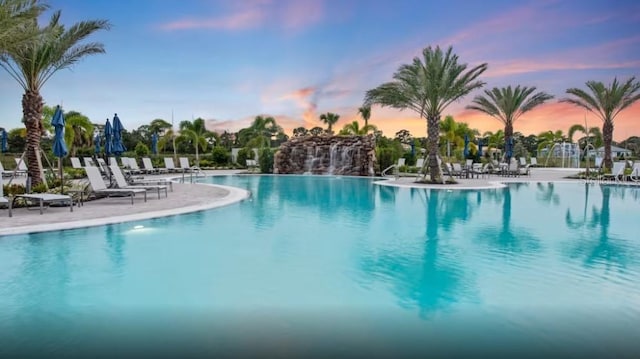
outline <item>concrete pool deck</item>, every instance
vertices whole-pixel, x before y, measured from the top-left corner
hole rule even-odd
[[[34,209],[18,208],[14,209],[13,217],[8,217],[8,209],[0,209],[0,236],[77,228],[148,219],[188,213],[220,207],[241,201],[249,197],[250,193],[246,190],[224,186],[183,183],[173,183],[174,192],[168,192],[168,198],[158,199],[154,192],[148,192],[146,204],[141,197],[137,197],[132,206],[129,197],[107,198],[85,202],[82,207],[74,207],[74,211],[70,212],[68,207],[51,207],[46,209],[44,214],[40,215],[39,211]],[[415,183],[416,177],[405,177],[385,179],[375,182],[381,185],[403,187],[469,190],[470,189],[487,189],[504,187],[503,183],[514,182],[546,182],[550,181],[577,182],[582,180],[565,178],[580,172],[576,169],[546,168],[533,168],[530,176],[508,177],[492,175],[487,178],[465,179],[455,179],[459,184],[449,185],[434,185]],[[204,172],[208,175],[226,175],[242,173],[238,170],[218,170]],[[164,176],[148,176],[156,178],[176,177],[164,174]],[[638,185],[638,183],[627,183],[631,185]]]

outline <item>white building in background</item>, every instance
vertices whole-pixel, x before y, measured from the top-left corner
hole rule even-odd
[[[627,149],[612,145],[611,148],[611,152],[612,158],[626,158],[631,156],[632,155],[632,151]],[[604,157],[604,146],[594,150],[589,150],[587,153],[589,158],[598,157]]]

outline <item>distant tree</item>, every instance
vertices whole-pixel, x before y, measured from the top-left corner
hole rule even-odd
[[[332,127],[335,123],[336,124],[340,117],[339,115],[334,113],[328,112],[328,113],[320,115],[320,120],[328,126],[327,131],[328,134],[333,134]]]
[[[303,127],[298,127],[293,129],[293,138],[302,137],[309,135],[309,130]]]
[[[366,125],[362,127],[360,127],[358,121],[353,121],[353,122],[346,124],[340,132],[339,134],[342,135],[354,135],[363,136],[367,134],[369,132],[374,131],[378,128],[372,125]]]
[[[149,133],[153,134],[155,133],[159,135],[160,137],[164,136],[167,131],[171,129],[172,129],[172,124],[162,119],[155,119],[149,124],[148,129]]]
[[[273,117],[269,116],[257,116],[249,127],[244,129],[239,132],[240,141],[246,146],[251,148],[256,147],[254,148],[271,147],[271,140],[278,132],[282,132],[282,128],[278,125]]]
[[[499,88],[496,87],[491,90],[484,90],[485,95],[479,95],[474,98],[471,105],[469,105],[465,108],[482,112],[501,121],[504,125],[505,142],[513,137],[513,130],[514,122],[518,119],[525,113],[553,98],[553,96],[542,91],[536,92],[536,87],[522,87],[518,85],[514,89],[510,86]]]
[[[563,142],[565,139],[562,130],[553,131],[550,130],[543,132],[538,135],[538,146],[537,150],[539,154],[541,149],[547,148],[551,149],[554,144]]]
[[[199,166],[199,149],[206,151],[210,143],[209,138],[211,138],[211,133],[205,128],[205,120],[201,118],[198,118],[192,121],[181,121],[179,125],[180,133],[179,137],[181,140],[190,142],[195,147],[196,166]]]
[[[413,138],[413,137],[409,131],[405,129],[403,129],[395,133],[395,137],[394,138],[398,141],[403,144],[410,144]]]
[[[604,158],[603,162],[606,168],[611,168],[612,164],[611,147],[613,139],[614,121],[615,117],[623,110],[627,108],[640,99],[640,82],[635,81],[635,77],[632,77],[624,83],[619,83],[616,77],[608,87],[601,82],[589,81],[585,84],[592,94],[590,94],[581,89],[575,88],[566,89],[566,93],[574,97],[562,99],[559,101],[569,103],[584,108],[598,116],[603,122],[602,130],[604,149]]]
[[[323,128],[317,126],[309,130],[309,133],[313,136],[319,136],[326,132],[325,131]]]
[[[364,121],[364,125],[363,128],[365,128],[368,126],[368,122],[371,116],[371,106],[369,105],[364,105],[358,109],[358,112],[362,117]]]

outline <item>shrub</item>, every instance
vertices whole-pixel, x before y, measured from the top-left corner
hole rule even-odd
[[[263,173],[273,173],[274,157],[274,152],[272,149],[268,148],[264,148],[260,150],[258,163],[260,167],[260,171]]]
[[[254,158],[254,154],[252,150],[248,148],[243,148],[238,151],[237,160],[237,162],[241,167],[245,168],[246,166],[246,160],[248,159],[252,159]]]
[[[212,151],[212,162],[216,165],[227,165],[230,159],[230,152],[222,146],[215,146]]]
[[[144,143],[140,142],[139,141],[136,145],[135,150],[134,150],[136,155],[139,157],[146,156],[148,156],[150,152],[149,148]]]
[[[5,196],[13,195],[18,194],[23,194],[27,191],[24,185],[13,183],[15,184],[8,185],[4,185],[3,188],[3,192]]]

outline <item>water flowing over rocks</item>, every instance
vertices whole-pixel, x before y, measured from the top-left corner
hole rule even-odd
[[[280,146],[274,160],[274,174],[318,174],[364,176],[373,176],[375,159],[375,138],[372,134],[367,136],[310,136],[294,138]]]

